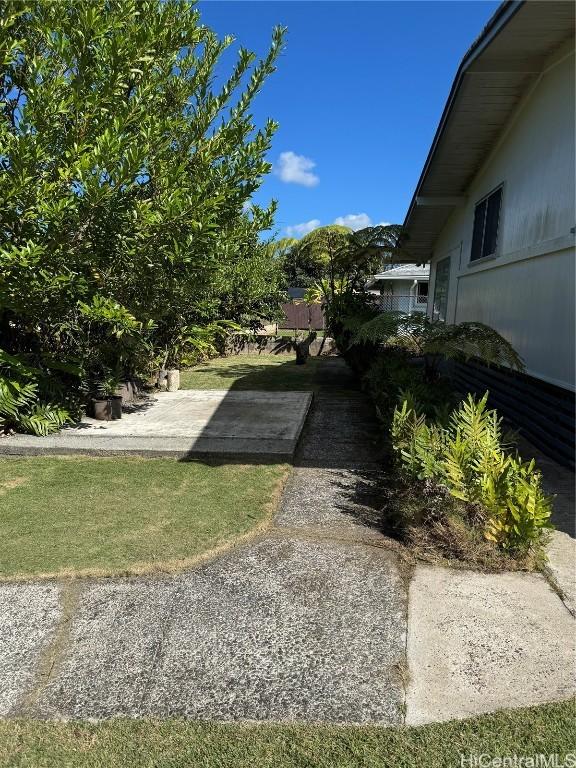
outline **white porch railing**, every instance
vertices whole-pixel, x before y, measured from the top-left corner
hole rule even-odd
[[[384,312],[397,312],[405,314],[420,313],[425,313],[427,308],[427,301],[420,299],[415,295],[383,295],[378,297],[378,302],[380,310]]]

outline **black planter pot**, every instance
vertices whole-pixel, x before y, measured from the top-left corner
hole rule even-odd
[[[98,420],[116,420],[122,418],[122,396],[116,395],[103,398],[93,398],[93,405],[94,417]]]

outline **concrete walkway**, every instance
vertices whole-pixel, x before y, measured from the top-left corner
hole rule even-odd
[[[534,458],[542,474],[544,490],[555,498],[552,521],[556,528],[551,534],[551,539],[548,549],[548,560],[545,570],[549,579],[563,599],[571,613],[576,617],[576,519],[575,476],[574,472],[560,465],[545,455],[534,446],[523,439],[518,447],[524,458]]]
[[[467,717],[504,708],[522,707],[570,698],[576,692],[576,628],[574,619],[545,579],[539,575],[523,573],[484,574],[479,572],[423,566],[418,566],[410,585],[408,646],[407,650],[410,675],[407,693],[406,722],[412,725]]]
[[[507,706],[523,706],[566,697],[574,693],[574,618],[541,574],[486,574],[420,566],[412,573],[392,550],[378,528],[378,480],[377,430],[371,408],[340,361],[331,360],[323,367],[327,380],[313,404],[296,457],[296,464],[273,526],[263,536],[189,572],[170,576],[0,585],[0,715],[50,718],[94,718],[179,715],[199,719],[349,722],[394,725],[462,717]]]

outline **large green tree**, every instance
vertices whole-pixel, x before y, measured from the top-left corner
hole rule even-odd
[[[401,228],[396,225],[380,225],[355,231],[341,225],[328,225],[314,230],[295,243],[284,256],[284,270],[288,280],[292,284],[310,288],[308,295],[322,301],[330,309],[336,296],[351,295],[364,289],[367,279],[381,268],[385,262],[391,262],[401,254],[399,242]]]
[[[273,69],[282,45],[282,29],[274,29],[270,51],[262,61],[241,47],[233,70],[224,78],[221,56],[233,41],[229,37],[222,39],[201,23],[199,12],[189,0],[22,0],[3,0],[0,11],[0,347],[42,366],[47,359],[78,360],[86,369],[94,361],[120,364],[126,372],[139,366],[143,358],[169,349],[184,327],[199,328],[222,318],[234,320],[269,310],[278,295],[279,275],[257,233],[272,224],[273,208],[245,208],[270,167],[264,158],[276,127],[273,121],[256,128],[250,111],[253,99]]]

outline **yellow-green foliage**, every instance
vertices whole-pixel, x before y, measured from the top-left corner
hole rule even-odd
[[[521,458],[506,451],[502,441],[501,422],[495,410],[487,410],[487,393],[477,402],[470,394],[452,414],[447,427],[431,424],[406,400],[394,411],[391,433],[393,447],[405,472],[420,479],[430,478],[448,488],[451,494],[462,501],[481,505],[485,511],[485,537],[506,549],[525,549],[538,540],[543,529],[550,527],[551,500],[542,490],[540,473],[536,470],[534,461],[523,462]]]

